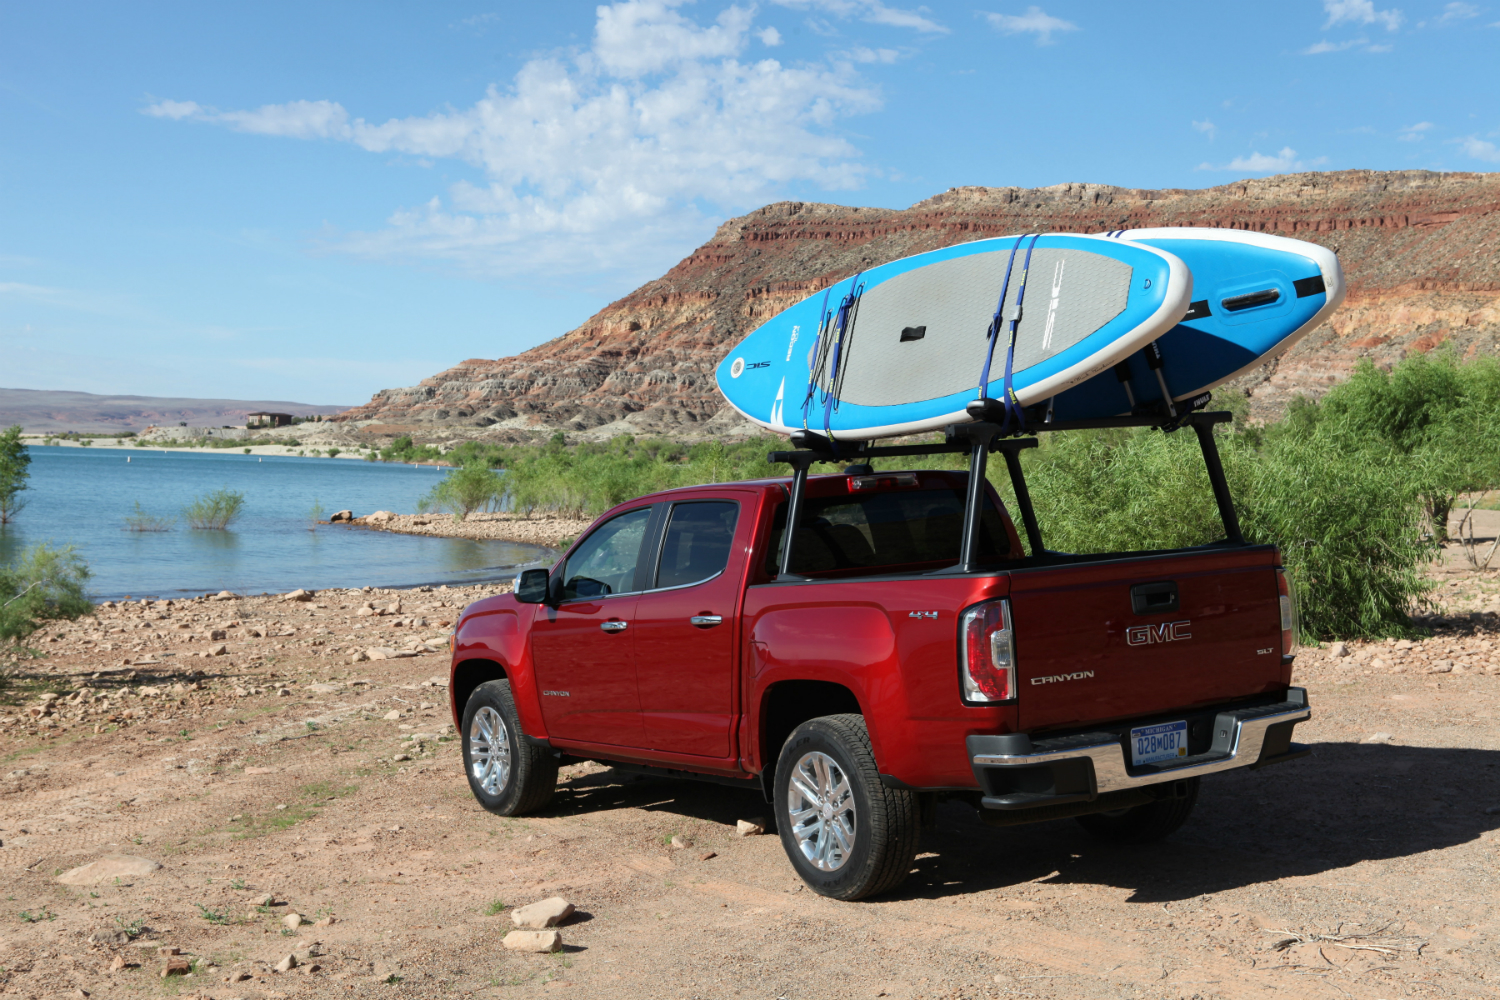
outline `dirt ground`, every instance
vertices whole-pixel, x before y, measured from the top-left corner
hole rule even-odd
[[[1297,736],[1317,749],[1313,759],[1207,779],[1194,818],[1164,844],[1135,848],[1101,847],[1070,821],[999,830],[983,826],[967,805],[943,804],[908,881],[897,893],[865,903],[834,903],[801,888],[774,835],[735,838],[735,820],[766,815],[758,796],[707,784],[638,778],[592,764],[565,769],[554,805],[541,816],[509,820],[484,813],[468,794],[445,703],[446,654],[424,651],[477,591],[323,592],[305,603],[264,598],[115,607],[37,638],[47,657],[11,667],[0,735],[0,995],[28,997],[328,997],[953,998],[1491,997],[1498,994],[1496,845],[1500,842],[1500,617],[1500,579],[1453,570],[1434,639],[1303,652],[1296,669],[1315,710]],[[578,906],[556,955],[503,951],[511,908],[556,894]],[[111,853],[148,859],[162,868],[79,886],[58,877]],[[162,947],[180,949],[193,974],[162,979]],[[301,956],[296,969],[273,971],[286,954]]]

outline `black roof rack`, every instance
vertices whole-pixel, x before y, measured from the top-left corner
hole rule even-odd
[[[804,429],[791,433],[793,451],[772,451],[767,457],[772,463],[789,464],[794,469],[782,546],[779,580],[805,579],[789,572],[797,526],[802,517],[808,467],[815,463],[864,462],[874,458],[944,454],[969,454],[969,472],[959,563],[944,572],[967,573],[978,570],[977,549],[989,453],[998,452],[1004,456],[1033,558],[1044,559],[1046,552],[1018,454],[1039,444],[1036,436],[1007,436],[997,416],[1003,414],[1003,405],[993,399],[971,401],[967,408],[975,422],[947,426],[944,442],[904,445],[875,445],[870,442],[835,442],[816,432]],[[1231,421],[1230,412],[1193,410],[1169,415],[1136,415],[1081,421],[1041,421],[1028,428],[1031,433],[1086,429],[1154,427],[1167,431],[1190,426],[1198,439],[1228,543],[1245,545],[1213,434],[1212,425]]]

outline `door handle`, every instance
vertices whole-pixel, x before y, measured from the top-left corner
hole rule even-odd
[[[722,616],[718,615],[695,615],[690,618],[690,623],[695,626],[702,627],[711,627],[721,624],[723,620]]]
[[[624,632],[628,627],[629,622],[614,620],[602,622],[600,626],[601,630],[608,633],[615,633]]]

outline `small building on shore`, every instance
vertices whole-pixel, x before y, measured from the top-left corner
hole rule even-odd
[[[292,425],[294,421],[293,415],[287,413],[267,412],[252,412],[247,414],[247,422],[246,427],[250,429],[261,428],[272,428]]]

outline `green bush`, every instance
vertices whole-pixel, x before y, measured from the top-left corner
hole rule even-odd
[[[0,641],[16,647],[50,620],[71,620],[93,613],[93,606],[85,594],[84,585],[90,575],[87,566],[72,546],[54,547],[47,543],[40,543],[27,549],[11,563],[0,567]]]
[[[452,513],[456,521],[461,521],[474,511],[493,511],[500,507],[505,491],[505,483],[501,476],[481,464],[463,467],[448,474],[429,491],[418,503],[418,511],[443,510]]]
[[[125,518],[126,530],[142,532],[165,532],[171,530],[175,523],[175,518],[154,515],[147,513],[137,500],[134,504],[134,512]]]
[[[221,488],[197,498],[183,509],[184,517],[192,528],[206,530],[224,530],[242,514],[244,505],[244,494],[225,488]]]
[[[0,524],[10,523],[27,503],[18,495],[26,489],[31,459],[28,449],[21,441],[22,428],[17,424],[0,433]]]

